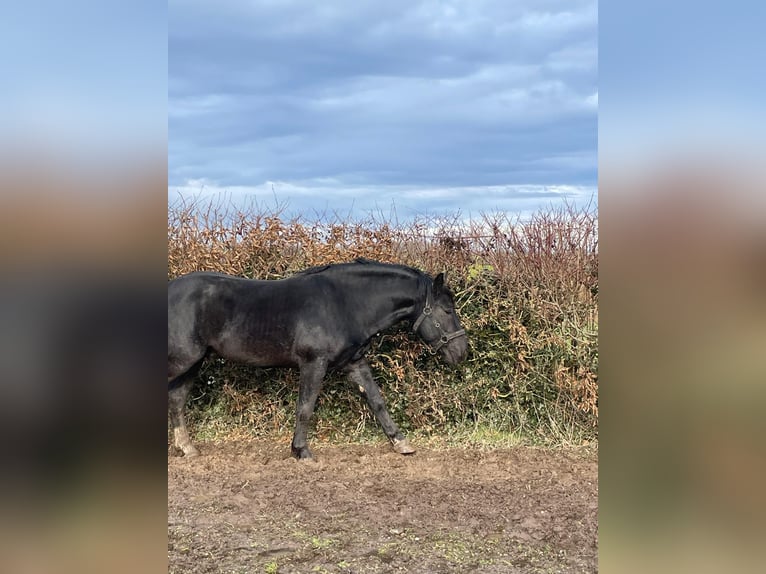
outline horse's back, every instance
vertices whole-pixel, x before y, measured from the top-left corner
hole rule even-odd
[[[254,282],[254,281],[221,273],[220,272],[194,272],[175,278],[168,283],[168,293],[169,301],[174,298],[204,291],[211,292],[216,290],[225,289],[240,282]]]

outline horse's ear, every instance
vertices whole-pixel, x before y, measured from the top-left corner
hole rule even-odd
[[[442,272],[437,275],[433,282],[433,288],[434,294],[438,294],[444,287],[445,278],[445,274]]]

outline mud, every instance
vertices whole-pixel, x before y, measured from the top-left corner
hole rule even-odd
[[[311,445],[317,462],[299,462],[289,457],[289,441],[272,441],[202,444],[199,459],[168,455],[168,556],[170,573],[331,573],[435,572],[540,573],[597,572],[597,455],[593,450],[571,451],[524,448],[485,450],[420,448],[415,455],[403,456],[394,452],[387,443],[335,446],[318,443]]]

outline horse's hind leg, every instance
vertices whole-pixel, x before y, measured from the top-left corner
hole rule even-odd
[[[411,454],[416,451],[409,443],[389,414],[379,388],[366,361],[362,360],[352,363],[346,368],[350,381],[358,386],[360,390],[365,397],[378,422],[391,442],[395,451],[401,454]]]
[[[194,457],[200,454],[197,448],[193,445],[189,436],[185,420],[184,412],[186,403],[194,380],[201,363],[201,361],[188,371],[178,376],[169,383],[170,389],[168,394],[169,412],[174,434],[174,443],[177,448],[181,449],[186,457]]]

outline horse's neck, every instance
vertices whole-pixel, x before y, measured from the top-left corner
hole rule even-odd
[[[388,277],[366,277],[361,282],[364,293],[362,300],[365,306],[364,314],[367,318],[366,324],[370,331],[370,336],[382,331],[412,316],[421,297],[419,293],[419,282],[417,277],[403,275],[400,279],[392,280]]]
[[[401,302],[397,305],[389,305],[390,309],[386,310],[380,314],[380,317],[375,319],[374,325],[374,332],[380,332],[402,321],[411,316],[414,311],[415,305],[414,301],[410,302],[411,303]]]

